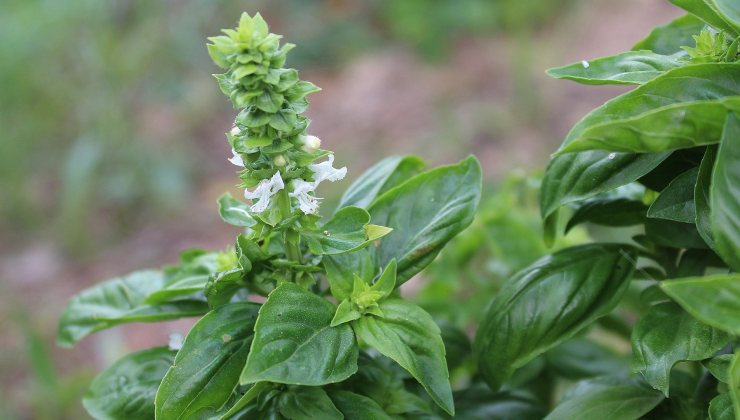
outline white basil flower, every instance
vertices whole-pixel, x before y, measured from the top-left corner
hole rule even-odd
[[[244,197],[252,200],[254,204],[249,209],[254,213],[261,213],[265,211],[269,205],[271,197],[284,188],[284,183],[278,170],[270,179],[263,179],[253,191],[245,190]],[[253,200],[257,200],[256,204]]]
[[[228,159],[228,161],[235,165],[240,167],[244,167],[245,166],[242,158],[240,154],[238,154],[234,148],[232,148],[232,152],[233,156],[232,157]]]
[[[315,183],[306,181],[301,179],[295,179],[293,182],[293,192],[289,193],[289,196],[297,199],[301,211],[306,214],[314,214],[318,212],[319,206],[319,198],[311,195],[309,193],[313,192],[315,188]]]
[[[347,168],[343,167],[338,169],[333,168],[334,155],[330,154],[327,161],[322,162],[318,164],[312,164],[308,166],[314,173],[314,190],[322,181],[327,180],[333,182],[343,179],[347,172]]]
[[[304,139],[302,150],[308,153],[312,153],[316,151],[320,148],[321,144],[321,140],[317,137],[312,135],[308,135]]]

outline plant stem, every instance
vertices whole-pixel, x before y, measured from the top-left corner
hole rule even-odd
[[[289,260],[301,263],[301,256],[299,247],[300,235],[298,232],[289,228],[285,230],[284,237],[284,241],[286,249],[286,255]],[[283,219],[287,219],[292,215],[291,212],[290,198],[286,187],[279,192],[278,201],[280,210]]]

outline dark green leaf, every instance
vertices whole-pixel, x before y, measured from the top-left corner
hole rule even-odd
[[[232,197],[230,193],[226,193],[218,198],[219,209],[219,213],[223,221],[234,226],[247,227],[255,226],[256,222],[249,211],[250,206]]]
[[[719,382],[729,383],[729,368],[734,356],[733,354],[723,354],[704,361],[702,363],[707,369]]]
[[[395,229],[378,246],[376,254],[377,265],[384,268],[394,257],[398,262],[398,283],[402,284],[429,264],[449,240],[468,226],[472,221],[481,195],[481,169],[477,160],[472,156],[457,164],[438,168],[416,176],[380,196],[368,209],[374,223]]]
[[[241,289],[246,286],[242,279],[243,270],[240,268],[230,270],[216,273],[210,277],[205,287],[205,294],[209,304],[212,308],[216,308],[230,302],[233,296]]]
[[[667,302],[655,305],[638,321],[632,333],[633,363],[634,370],[642,374],[648,383],[668,396],[669,392],[669,380],[672,367],[678,362],[703,360],[712,356],[726,345],[729,340],[728,334],[699,322],[674,303]]]
[[[472,352],[472,347],[470,339],[464,331],[450,324],[444,323],[440,325],[441,335],[446,351],[446,359],[449,371],[451,371],[462,365]]]
[[[289,387],[288,390],[280,394],[278,401],[278,408],[280,412],[285,418],[293,420],[314,420],[318,419],[335,420],[343,420],[343,415],[337,408],[324,390],[317,387]]]
[[[346,324],[330,328],[330,324],[335,312],[335,307],[326,300],[292,283],[284,283],[272,291],[260,310],[255,329],[255,336],[248,359],[239,382],[243,384],[264,381],[300,385],[311,385],[315,386],[342,381],[357,371],[358,348],[352,329]]]
[[[661,288],[687,311],[696,318],[707,324],[736,335],[740,335],[740,274],[723,274],[703,277],[696,277],[665,281],[661,283]]]
[[[676,222],[662,219],[648,218],[645,224],[646,234],[652,242],[658,245],[675,248],[703,249],[707,249],[708,247],[699,234],[694,223],[688,223]]]
[[[710,198],[710,193],[711,179],[717,150],[716,147],[708,147],[701,162],[694,191],[694,204],[696,215],[695,223],[699,234],[705,242],[711,249],[716,249],[713,236],[711,223]]]
[[[686,46],[693,45],[694,41],[692,36],[697,34],[704,28],[705,23],[691,14],[687,14],[665,25],[654,28],[646,38],[636,44],[632,49],[635,50],[650,50],[659,54],[673,54],[682,51],[681,46]]]
[[[735,413],[736,418],[740,417],[740,352],[734,354],[735,355],[729,369],[729,380],[728,385],[730,397],[731,397]]]
[[[83,405],[90,415],[97,419],[108,419],[149,420],[154,418],[155,410],[155,395],[162,379],[174,361],[175,352],[165,348],[152,348],[127,355],[103,371],[95,378],[83,399]]]
[[[342,197],[337,209],[349,206],[354,206],[367,209],[374,200],[385,192],[411,178],[419,173],[424,169],[425,165],[424,161],[415,156],[392,156],[384,159],[363,173],[346,191]]]
[[[438,327],[429,314],[416,305],[399,299],[389,299],[378,303],[384,315],[383,319],[367,314],[353,323],[353,327],[359,339],[382,354],[394,360],[411,374],[424,388],[435,402],[450,415],[455,414],[445,355],[445,350]]]
[[[454,393],[456,408],[456,418],[471,420],[501,420],[505,419],[528,420],[540,420],[548,413],[535,398],[523,392],[515,390],[492,392],[482,383]]]
[[[709,407],[709,420],[736,420],[731,398],[728,392],[717,396],[711,400]]]
[[[685,223],[694,223],[696,216],[694,201],[694,191],[698,176],[699,168],[694,168],[677,176],[661,193],[648,210],[647,215],[650,218],[654,218],[668,220]]]
[[[344,416],[344,420],[391,420],[391,417],[372,399],[362,395],[347,391],[341,390],[329,391],[329,395],[334,404]]]
[[[600,199],[587,202],[578,208],[568,222],[564,232],[567,232],[579,224],[588,222],[599,225],[619,227],[636,225],[644,222],[647,211],[647,207],[642,201],[623,198],[617,198],[615,199]]]
[[[238,383],[239,375],[246,361],[253,335],[253,329],[260,305],[253,303],[242,302],[225,305],[207,314],[194,325],[177,354],[174,365],[168,370],[157,392],[156,401],[156,419],[178,419],[197,418],[200,414],[220,409],[229,399]]]
[[[612,56],[604,57],[550,69],[546,73],[554,78],[572,80],[580,83],[593,85],[614,84],[642,84],[651,80],[669,70],[684,64],[678,57],[658,54],[650,51],[629,51]]]
[[[707,147],[698,147],[690,149],[682,149],[671,152],[669,156],[654,169],[639,179],[638,182],[648,188],[654,191],[659,192],[663,190],[675,179],[676,175],[684,172],[699,166],[703,157]]]
[[[370,220],[370,214],[365,210],[357,207],[351,206],[340,209],[326,224],[313,231],[301,231],[302,237],[306,241],[311,252],[317,255],[332,255],[355,251],[388,234],[390,230],[368,224]]]
[[[719,30],[724,30],[734,34],[740,33],[740,28],[734,28],[724,17],[720,15],[716,9],[712,7],[709,3],[715,0],[669,0],[675,5],[682,8],[687,11],[706,22],[708,24]]]
[[[595,419],[608,420],[635,420],[647,414],[663,400],[662,394],[637,381],[607,377],[583,381],[576,384],[575,388],[570,391],[563,400],[545,419],[550,420],[591,420]]]
[[[618,374],[625,371],[628,362],[611,350],[584,338],[574,338],[559,345],[546,352],[544,356],[549,368],[565,378],[576,380],[610,374]]]
[[[516,370],[547,350],[566,340],[597,319],[609,313],[617,304],[628,287],[636,259],[636,251],[629,246],[612,244],[595,244],[569,248],[546,257],[518,273],[503,286],[485,312],[476,335],[474,350],[482,377],[495,391]]]
[[[124,323],[133,322],[153,322],[201,315],[208,311],[207,303],[200,300],[179,300],[156,305],[147,305],[143,303],[147,296],[165,287],[165,277],[162,271],[137,271],[124,277],[111,279],[87,289],[72,298],[60,320],[57,341],[60,346],[70,347],[90,333]]]
[[[740,271],[740,116],[731,112],[727,119],[722,140],[718,149],[710,190],[711,223],[717,250],[720,256],[736,271]]]

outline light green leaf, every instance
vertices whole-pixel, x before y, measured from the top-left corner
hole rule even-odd
[[[669,55],[682,51],[681,46],[693,45],[693,40],[692,36],[697,34],[705,27],[705,23],[693,15],[687,14],[665,25],[655,27],[646,38],[637,43],[631,50],[649,50],[659,54]]]
[[[668,396],[669,392],[669,380],[672,367],[677,363],[683,361],[697,361],[709,358],[726,345],[730,338],[728,334],[699,322],[674,303],[668,302],[655,305],[639,320],[632,332],[633,364],[634,370],[642,374],[648,383]]]
[[[322,258],[322,263],[326,271],[332,295],[339,301],[343,300],[349,297],[352,292],[353,288],[354,277],[356,276],[368,282],[373,279],[377,271],[376,267],[369,249],[362,249],[351,253],[332,255],[327,255]]]
[[[386,266],[394,257],[398,263],[398,283],[402,284],[429,264],[449,240],[467,227],[472,221],[481,195],[481,169],[477,160],[472,156],[457,164],[438,168],[416,176],[383,194],[368,209],[374,222],[395,229],[392,233],[385,237],[376,250],[377,266]]]
[[[734,359],[730,365],[729,372],[729,380],[728,385],[730,397],[731,397],[735,413],[736,418],[740,417],[740,353],[735,353]]]
[[[699,168],[693,168],[677,176],[661,193],[648,210],[647,215],[650,218],[654,218],[668,220],[685,223],[694,223],[696,218],[696,214],[694,202],[694,191],[697,179]]]
[[[272,291],[260,310],[255,329],[255,335],[247,361],[240,378],[242,384],[264,381],[289,384],[317,386],[342,381],[357,371],[358,348],[352,329],[346,324],[331,328],[330,324],[335,312],[335,307],[326,300],[293,283],[284,283]]]
[[[733,27],[736,35],[740,35],[740,4],[735,0],[707,0],[708,3],[712,5],[719,16],[723,18],[723,20]]]
[[[330,324],[331,328],[341,324],[353,321],[361,317],[363,315],[355,307],[350,300],[346,299],[339,303],[334,316]]]
[[[493,390],[497,390],[515,371],[546,351],[571,337],[597,319],[609,313],[617,304],[628,287],[637,256],[635,250],[627,245],[607,244],[594,244],[569,248],[543,258],[518,273],[505,284],[483,314],[476,336],[474,351],[481,375]]]
[[[675,5],[682,8],[714,27],[715,29],[727,31],[734,34],[740,33],[740,28],[734,28],[719,12],[714,4],[711,4],[713,0],[669,0]]]
[[[367,209],[374,200],[385,192],[416,175],[424,169],[425,165],[424,161],[415,156],[391,156],[384,159],[363,173],[346,191],[342,197],[337,209],[339,209],[349,206],[354,206]]]
[[[187,419],[220,409],[229,399],[238,383],[239,375],[246,361],[253,335],[253,329],[260,305],[253,303],[241,302],[226,305],[208,313],[194,325],[177,354],[174,364],[167,372],[157,392],[156,405],[156,419]]]
[[[731,112],[727,119],[721,142],[718,149],[710,189],[710,201],[712,230],[717,250],[719,254],[727,264],[735,270],[740,272],[740,116]]]
[[[388,299],[379,303],[384,318],[366,315],[351,324],[360,340],[396,362],[410,373],[424,388],[429,394],[433,401],[449,414],[454,416],[454,408],[445,355],[445,350],[440,334],[439,328],[434,322],[429,314],[419,307],[409,302],[398,299]]]
[[[706,244],[712,249],[716,249],[711,223],[710,197],[711,179],[717,151],[717,147],[708,147],[701,162],[694,191],[694,204],[696,216],[694,222],[700,235]]]
[[[740,274],[724,274],[701,277],[692,277],[661,282],[661,288],[688,312],[697,319],[707,324],[736,335],[740,335]]]
[[[547,74],[554,78],[571,80],[584,84],[596,85],[613,84],[642,84],[653,79],[671,69],[686,64],[677,56],[662,55],[649,51],[629,51],[612,56],[604,57],[555,68],[547,69]]]
[[[128,322],[153,322],[201,315],[209,311],[207,303],[200,300],[178,300],[157,305],[148,305],[143,302],[149,295],[165,287],[165,275],[160,271],[151,270],[134,272],[126,276],[109,280],[87,289],[72,298],[60,320],[57,341],[60,346],[70,347],[90,333]]]
[[[342,390],[329,391],[329,396],[346,420],[391,420],[391,417],[373,400],[365,396],[348,391]]]
[[[579,382],[566,396],[545,419],[550,420],[591,420],[595,419],[608,420],[633,420],[641,418],[658,405],[664,398],[662,394],[636,381],[608,377]]]
[[[149,420],[154,418],[155,410],[155,395],[162,379],[174,361],[175,352],[163,347],[159,347],[132,353],[119,360],[99,374],[91,384],[83,399],[83,405],[90,415],[97,419],[114,420],[118,419],[137,420]]]
[[[301,231],[302,238],[306,241],[311,252],[317,255],[334,255],[358,250],[368,245],[373,241],[379,239],[383,235],[390,233],[391,229],[369,228],[375,237],[369,237],[366,228],[370,219],[369,213],[365,210],[354,206],[350,206],[341,209],[325,224],[314,231]]]
[[[281,414],[287,418],[293,420],[342,420],[344,417],[323,389],[316,387],[289,387],[287,391],[280,394],[278,402],[278,408]]]
[[[736,420],[733,407],[732,400],[728,392],[717,396],[710,401],[709,408],[709,420]]]
[[[734,356],[735,355],[729,354],[722,354],[709,359],[702,362],[702,363],[707,369],[719,382],[729,383],[729,368]]]
[[[255,226],[256,222],[249,210],[250,206],[232,197],[230,193],[226,193],[218,198],[219,209],[219,213],[223,221],[234,226],[247,227]]]

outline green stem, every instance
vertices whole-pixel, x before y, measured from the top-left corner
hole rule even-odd
[[[285,230],[284,236],[284,240],[286,251],[286,255],[289,260],[301,263],[301,256],[299,247],[300,235],[298,232],[289,228]],[[281,213],[283,219],[286,219],[292,216],[289,194],[286,187],[279,191],[278,202]]]

